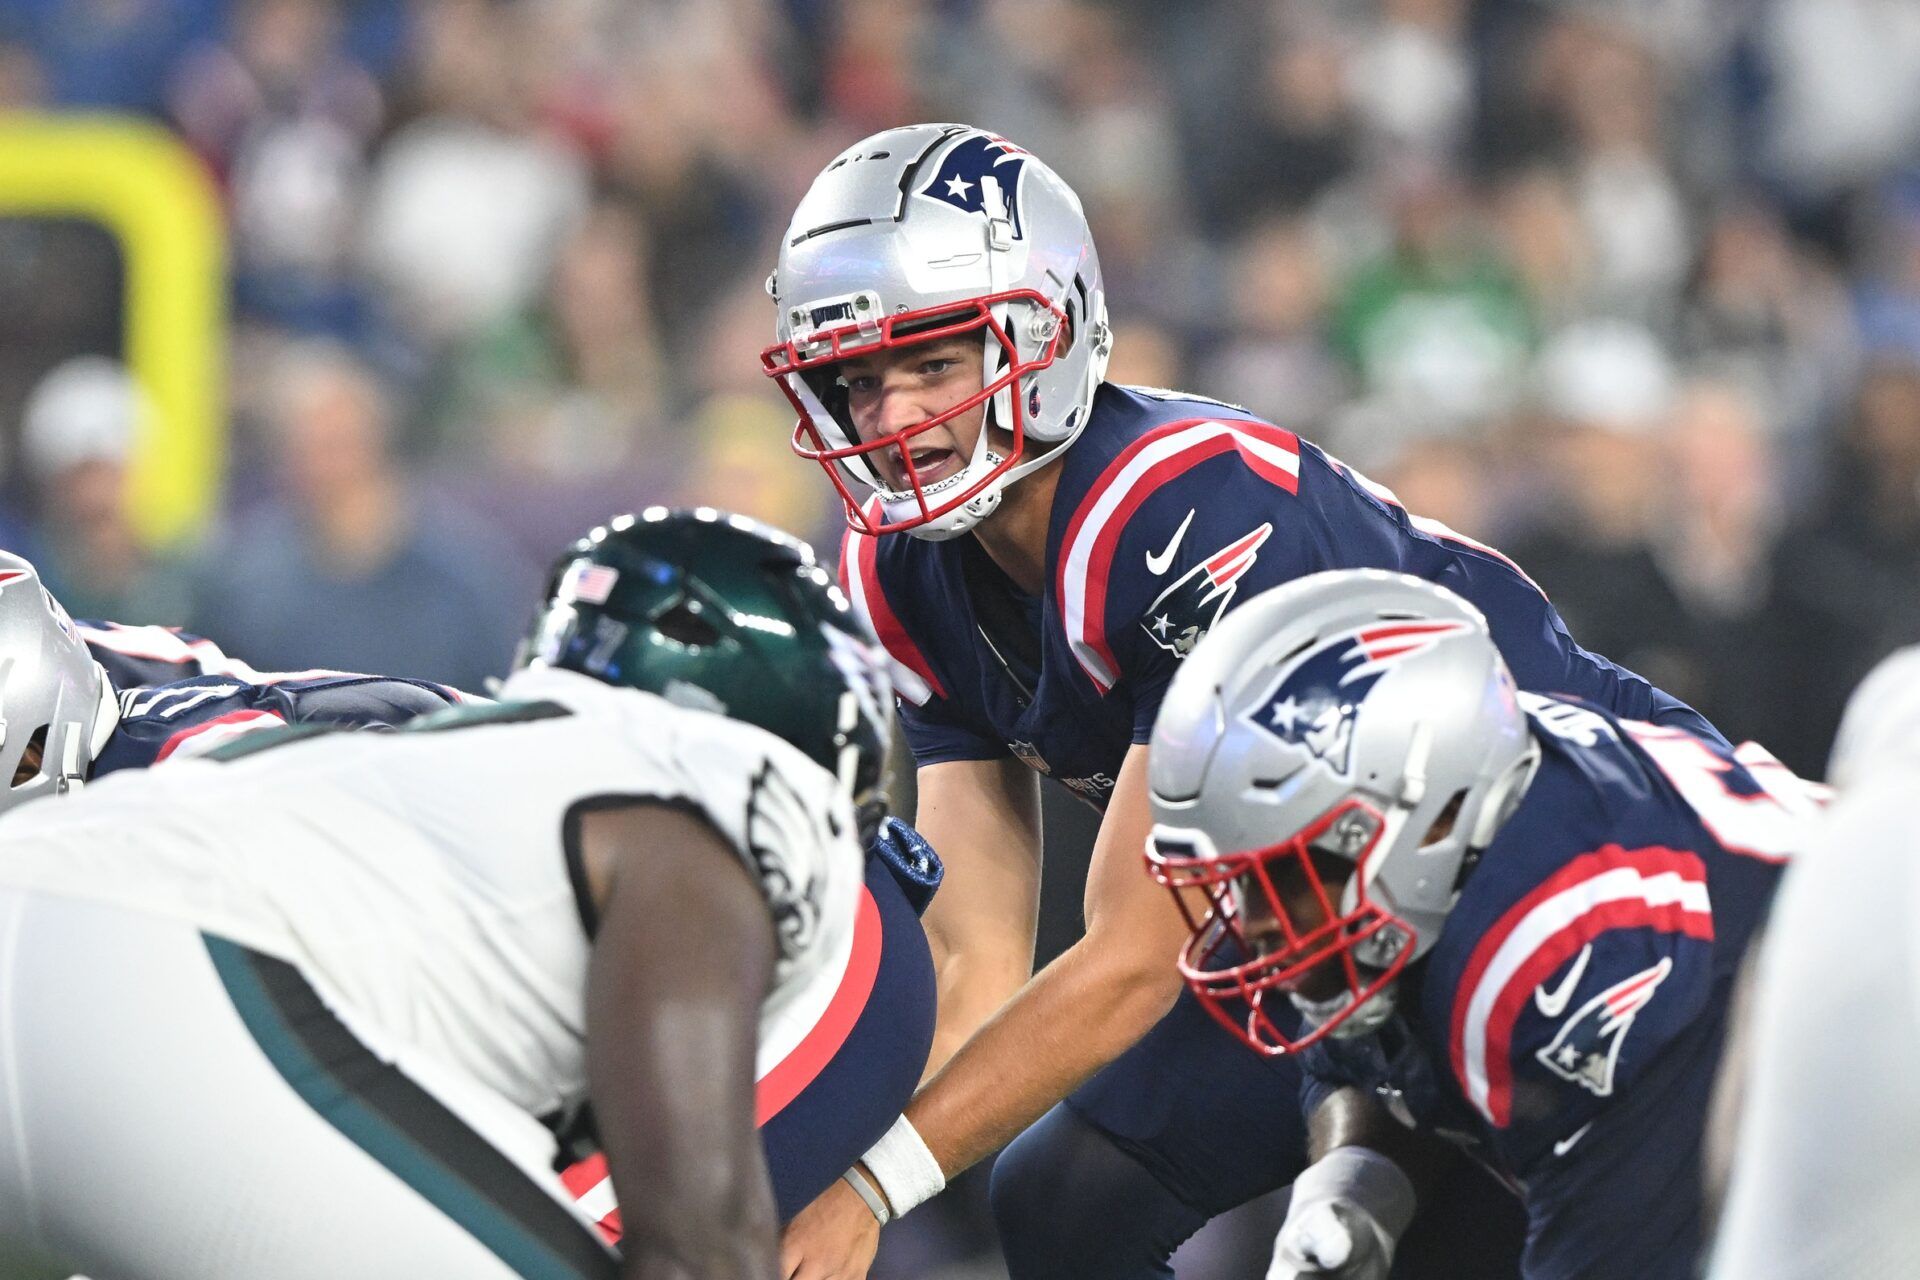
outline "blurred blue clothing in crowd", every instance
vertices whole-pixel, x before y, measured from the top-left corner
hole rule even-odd
[[[175,56],[195,42],[213,36],[225,15],[226,0],[0,0],[0,32],[31,47],[38,54],[47,76],[49,96],[58,105],[159,113]]]
[[[241,526],[221,551],[206,560],[192,627],[263,670],[300,670],[316,667],[380,672],[480,690],[486,677],[503,675],[539,587],[538,570],[466,521],[445,511],[415,511],[406,531],[377,563],[350,569],[328,564],[299,520],[280,510]]]

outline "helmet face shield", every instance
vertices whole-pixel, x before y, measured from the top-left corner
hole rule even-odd
[[[1254,1050],[1270,1056],[1296,1052],[1328,1035],[1393,983],[1416,951],[1413,928],[1370,898],[1366,889],[1369,860],[1384,847],[1385,820],[1377,808],[1352,796],[1285,841],[1270,846],[1207,857],[1177,831],[1157,828],[1146,853],[1149,873],[1171,892],[1191,933],[1177,964],[1190,990],[1213,1017]],[[1312,1025],[1302,1025],[1297,1006],[1331,1011]],[[1266,1003],[1274,995],[1288,998],[1275,1008]]]
[[[873,322],[857,320],[775,344],[762,351],[763,370],[777,381],[798,415],[791,442],[794,452],[821,465],[843,500],[849,524],[859,533],[876,535],[920,527],[952,512],[984,494],[1022,460],[1039,392],[1021,381],[1052,366],[1068,336],[1066,313],[1034,289],[1018,289],[885,317]],[[839,372],[843,360],[905,350],[974,335],[983,343],[982,385],[947,408],[898,430],[864,440],[854,425]],[[925,481],[913,459],[915,438],[976,411],[984,411],[982,427],[970,458],[952,475]],[[1002,455],[989,448],[987,426],[1008,431],[1012,444]],[[849,478],[877,494],[883,500],[870,513],[848,483]],[[1032,354],[1023,358],[1021,335]],[[888,482],[889,466],[901,481]]]

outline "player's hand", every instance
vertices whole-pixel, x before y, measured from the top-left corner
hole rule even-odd
[[[1414,1189],[1404,1173],[1389,1158],[1363,1147],[1341,1147],[1310,1166],[1294,1183],[1288,1215],[1277,1237],[1267,1280],[1387,1280],[1397,1240],[1411,1222],[1414,1206]]]
[[[1391,1266],[1392,1246],[1365,1213],[1347,1202],[1318,1202],[1298,1214],[1291,1214],[1276,1239],[1274,1256],[1266,1280],[1306,1280],[1311,1277],[1338,1280],[1386,1280]]]
[[[879,1224],[873,1212],[843,1180],[837,1180],[801,1212],[784,1229],[781,1240],[779,1273],[783,1280],[864,1280],[877,1251]]]
[[[912,826],[896,816],[889,815],[882,820],[867,850],[868,857],[880,859],[903,892],[916,915],[923,915],[944,877],[944,865],[929,842]]]

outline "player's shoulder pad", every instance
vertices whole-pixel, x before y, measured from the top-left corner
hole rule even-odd
[[[1626,848],[1608,845],[1569,859],[1507,907],[1471,947],[1453,995],[1448,1042],[1452,1071],[1468,1102],[1497,1128],[1513,1123],[1515,1080],[1557,1082],[1606,1098],[1697,1013],[1710,988],[1714,922],[1704,860],[1693,852],[1662,847]]]
[[[284,706],[291,722],[329,722],[346,726],[398,726],[418,716],[474,701],[448,686],[418,679],[348,674],[294,676],[265,682],[259,688],[271,691],[274,701]]]
[[[500,690],[503,701],[552,701],[576,713],[564,721],[548,721],[552,732],[565,735],[577,760],[569,764],[570,787],[583,794],[684,805],[701,814],[735,851],[760,883],[778,929],[783,956],[790,958],[818,944],[824,929],[847,923],[823,920],[822,913],[859,882],[863,861],[852,804],[830,771],[769,730],[723,715],[724,708],[684,705],[636,688],[611,686],[573,671],[535,668],[512,673]]]
[[[897,561],[923,545],[903,533],[877,537],[856,532],[850,526],[842,535],[838,570],[839,583],[856,613],[868,624],[888,655],[895,693],[912,705],[925,705],[932,697],[947,698],[947,693],[924,653],[906,627],[892,593],[902,589],[897,580]],[[877,519],[878,499],[874,499],[868,515]]]
[[[75,630],[117,689],[156,685],[204,675],[229,677],[250,682],[258,680],[261,674],[244,662],[226,655],[215,642],[177,628],[153,625],[127,625],[100,619],[75,619]]]
[[[202,756],[231,739],[259,730],[284,726],[288,721],[282,709],[262,698],[263,687],[225,676],[193,676],[169,682],[122,689],[118,694],[120,720],[95,766],[96,774]]]
[[[1178,418],[1148,427],[1119,450],[1077,496],[1058,550],[1054,590],[1070,645],[1086,675],[1103,694],[1122,677],[1115,648],[1134,625],[1159,624],[1148,632],[1154,642],[1182,657],[1229,604],[1237,586],[1294,508],[1290,498],[1298,492],[1301,445],[1290,431],[1224,411],[1219,417]],[[1206,402],[1182,403],[1183,408],[1205,410]]]

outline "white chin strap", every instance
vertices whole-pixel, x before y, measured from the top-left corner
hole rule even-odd
[[[1000,477],[966,502],[931,520],[907,530],[913,537],[933,541],[942,541],[968,531],[996,509],[1009,474]],[[972,457],[960,472],[923,491],[929,506],[936,505],[941,493],[963,493],[1004,459],[992,449],[983,423]],[[889,521],[913,518],[920,513],[920,498],[914,494],[882,490],[883,510]]]

